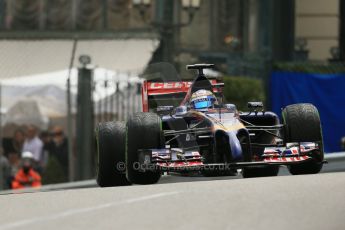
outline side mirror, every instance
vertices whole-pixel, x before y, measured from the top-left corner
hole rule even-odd
[[[160,114],[165,115],[171,113],[172,109],[173,111],[174,106],[158,106],[156,110],[157,113]]]
[[[175,115],[178,116],[182,116],[186,114],[187,114],[188,110],[187,106],[178,106],[180,107],[176,107],[175,111]]]
[[[261,102],[248,102],[247,106],[248,106],[249,109],[254,110],[263,109],[263,103]]]
[[[263,103],[261,102],[248,102],[248,107],[250,111],[249,114],[253,112],[256,114],[260,111],[264,113]]]
[[[236,105],[232,104],[225,104],[224,106],[229,112],[234,113],[237,111]]]

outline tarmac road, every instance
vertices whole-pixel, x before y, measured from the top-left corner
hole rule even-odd
[[[292,176],[283,176],[267,178],[240,179],[218,178],[204,178],[200,177],[192,178],[181,177],[177,179],[170,176],[163,177],[160,184],[144,186],[134,186],[111,188],[93,188],[47,192],[6,195],[0,196],[0,229],[110,229],[256,229],[294,229],[310,229],[317,230],[334,229],[341,230],[345,229],[345,172],[325,173],[314,175]]]

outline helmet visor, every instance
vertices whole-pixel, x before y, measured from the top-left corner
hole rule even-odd
[[[215,101],[215,99],[213,97],[209,96],[205,97],[204,97],[196,100],[192,102],[193,104],[194,109],[203,109],[207,108],[212,107]]]
[[[194,104],[194,108],[197,109],[203,109],[208,108],[212,106],[212,102],[210,101],[202,101],[198,102],[195,102]]]

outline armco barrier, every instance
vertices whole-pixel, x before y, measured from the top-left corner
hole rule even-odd
[[[27,193],[40,192],[55,191],[60,190],[73,189],[88,188],[97,187],[97,184],[95,179],[91,179],[93,180],[88,180],[73,182],[64,183],[48,185],[45,185],[40,188],[36,189],[32,189],[12,190],[5,190],[0,192],[0,195],[12,194]],[[326,170],[326,172],[330,172],[345,171],[345,152],[339,152],[335,153],[331,153],[325,154],[325,159],[328,163],[328,165],[327,166],[332,164],[336,164],[336,167],[331,168]]]

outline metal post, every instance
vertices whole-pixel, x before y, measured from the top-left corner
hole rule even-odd
[[[264,69],[260,77],[263,79],[266,96],[267,99],[269,98],[269,77],[271,71],[272,57],[273,23],[273,0],[263,0],[259,2],[259,27],[260,28],[258,35],[258,42],[259,52],[261,56],[263,63]],[[266,101],[266,108],[270,108],[269,100]]]
[[[155,11],[155,22],[154,24],[161,35],[161,44],[159,49],[154,58],[154,60],[160,61],[173,62],[174,56],[174,35],[173,31],[174,29],[173,25],[174,11],[174,1],[168,0],[160,0],[155,3],[156,8]]]
[[[77,111],[77,131],[76,129],[77,137],[77,171],[78,173],[77,178],[80,180],[90,179],[94,176],[93,169],[93,158],[94,130],[93,113],[92,90],[93,69],[83,67],[78,69],[78,89],[77,104],[78,102]]]
[[[108,28],[108,3],[107,1],[109,0],[103,0],[103,30],[107,30]]]
[[[340,55],[340,59],[344,64],[345,62],[345,2],[344,0],[340,0],[339,2],[340,6],[340,32],[339,41]]]
[[[68,168],[69,172],[68,173],[69,181],[74,181],[75,177],[75,166],[73,150],[73,140],[72,115],[71,106],[72,108],[71,101],[71,85],[70,81],[72,69],[73,68],[76,50],[77,44],[77,39],[74,39],[69,69],[67,81],[67,126],[68,132],[67,136],[68,140],[68,163],[69,161]]]
[[[125,115],[125,106],[124,102],[125,98],[123,97],[125,97],[123,92],[121,92],[121,101],[120,99],[121,103],[121,121],[125,121],[126,120]]]
[[[271,55],[272,47],[272,23],[273,16],[272,18],[273,12],[273,7],[272,0],[261,0],[259,4],[259,28],[261,28],[259,31],[258,38],[258,42],[259,52],[261,53],[265,53]]]
[[[46,28],[46,23],[47,15],[46,8],[47,10],[49,6],[48,3],[50,1],[41,0],[40,3],[40,10],[39,14],[40,12],[39,19],[39,29],[41,30],[45,30]]]
[[[5,27],[6,9],[7,9],[5,2],[5,0],[0,0],[0,29],[4,29]]]
[[[119,121],[120,119],[120,112],[119,97],[120,95],[119,90],[119,83],[117,80],[116,85],[115,99],[116,113],[116,120]]]
[[[127,108],[126,115],[126,119],[129,117],[131,104],[130,102],[131,102],[130,94],[131,86],[130,82],[128,80],[127,85]]]
[[[174,3],[176,1],[169,1],[165,0],[164,3],[164,8],[163,13],[164,11],[163,18],[162,37],[163,39],[162,43],[163,47],[163,61],[166,61],[172,63],[174,59],[174,31],[173,33],[174,27],[173,29]]]
[[[108,100],[107,96],[108,92],[107,91],[108,87],[107,78],[106,79],[104,82],[104,86],[105,90],[104,91],[106,96],[105,96],[103,100],[100,100],[104,103],[102,103],[103,105],[102,120],[103,121],[107,121],[108,117],[107,119],[107,106]]]
[[[79,0],[72,0],[71,5],[72,3],[71,12],[71,28],[72,30],[76,29],[77,21],[77,14],[78,16],[77,12]]]
[[[2,85],[0,82],[0,143],[2,147],[3,136],[2,129],[2,127],[1,129],[2,125]]]
[[[273,6],[272,19],[273,23],[272,28],[272,56],[275,61],[290,61],[293,59],[295,36],[295,0],[288,0],[290,1],[282,0],[275,0],[272,2]]]
[[[109,117],[110,115],[110,120],[114,120],[115,119],[114,114],[115,114],[114,109],[114,97],[115,93],[112,93],[110,96],[110,113]],[[110,85],[114,84],[114,80],[112,78],[111,82],[112,84]]]

